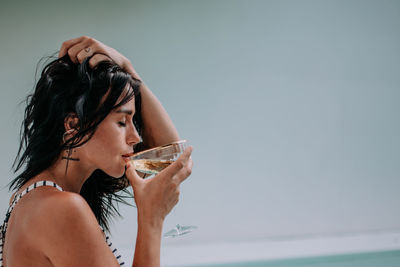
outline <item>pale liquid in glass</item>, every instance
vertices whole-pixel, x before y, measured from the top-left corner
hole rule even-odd
[[[175,161],[171,160],[159,160],[139,159],[135,159],[137,160],[132,160],[136,170],[139,171],[143,173],[152,174],[156,174],[160,172],[165,168],[169,166],[169,165]]]

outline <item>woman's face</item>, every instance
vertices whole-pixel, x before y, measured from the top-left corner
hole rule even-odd
[[[126,162],[124,160],[123,155],[133,152],[133,145],[140,142],[140,137],[136,130],[132,119],[135,112],[135,101],[134,98],[110,113],[99,125],[93,136],[87,143],[83,145],[79,156],[92,167],[96,169],[100,169],[109,175],[116,178],[120,177],[124,174]]]

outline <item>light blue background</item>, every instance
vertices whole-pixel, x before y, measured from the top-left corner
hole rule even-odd
[[[177,223],[199,225],[199,231],[180,239],[163,241],[165,246],[173,245],[295,238],[313,236],[400,230],[399,204],[400,172],[400,87],[400,1],[302,1],[89,1],[85,2],[27,1],[1,2],[0,9],[0,102],[1,126],[0,185],[5,187],[12,176],[10,169],[18,147],[18,134],[24,105],[17,106],[33,88],[35,68],[40,58],[57,51],[64,40],[87,34],[117,49],[129,58],[140,75],[165,106],[181,135],[194,146],[194,167],[192,177],[183,183],[180,203],[167,219],[166,229]],[[124,219],[114,223],[114,236],[118,244],[133,247],[136,233],[136,209],[123,207]],[[5,211],[10,194],[3,188],[1,195],[1,210]]]

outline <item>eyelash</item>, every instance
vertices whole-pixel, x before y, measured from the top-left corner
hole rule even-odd
[[[126,123],[122,122],[118,122],[118,123],[121,127],[125,127],[126,125]]]

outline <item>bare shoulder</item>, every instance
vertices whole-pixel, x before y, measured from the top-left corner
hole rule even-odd
[[[51,260],[54,266],[84,266],[92,261],[92,266],[105,266],[108,260],[108,266],[114,266],[116,260],[105,241],[103,234],[93,213],[85,199],[78,194],[70,192],[50,191],[52,192],[45,192],[41,200],[42,201],[41,208],[35,217],[40,221],[36,221],[36,241],[45,255]],[[103,262],[96,262],[102,258],[98,255],[104,255]]]
[[[42,199],[42,205],[45,212],[50,213],[54,216],[55,215],[63,215],[63,219],[66,216],[73,216],[77,218],[77,219],[81,219],[81,217],[85,217],[89,216],[90,217],[94,216],[88,204],[84,198],[80,195],[76,193],[71,192],[59,191],[54,191],[50,192],[46,192]],[[57,216],[52,218],[57,219]]]
[[[97,233],[99,227],[97,221],[91,209],[85,199],[81,195],[71,192],[50,191],[52,192],[47,191],[42,194],[40,208],[36,215],[41,222],[38,226],[47,233],[51,234],[58,233],[58,236],[62,236],[65,233],[72,232],[76,233],[77,232],[87,231],[87,228],[95,228]]]
[[[71,232],[77,233],[75,232],[87,231],[87,228],[95,228],[97,232],[99,227],[96,219],[86,200],[78,194],[70,192],[63,192],[56,190],[42,190],[32,198],[30,209],[36,208],[29,215],[31,221],[30,226],[37,234],[36,238],[48,240],[49,238],[54,239],[58,237],[63,238],[65,233],[71,234]]]

